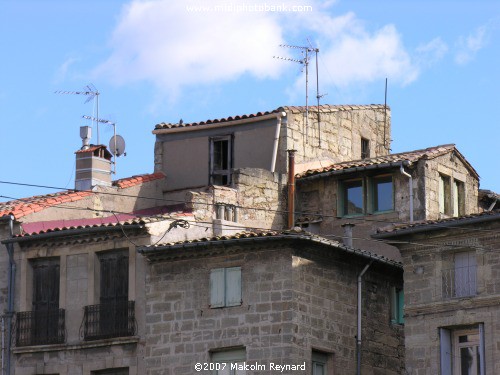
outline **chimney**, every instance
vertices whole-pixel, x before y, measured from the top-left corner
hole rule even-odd
[[[353,227],[356,225],[352,223],[346,223],[341,225],[344,229],[344,236],[342,237],[343,241],[343,244],[348,247],[353,247],[353,234],[352,236]]]
[[[95,185],[107,186],[111,186],[111,154],[104,145],[93,145],[89,144],[91,136],[91,128],[86,126],[80,128],[80,135],[82,139],[82,148],[75,152],[76,156],[76,166],[75,189],[80,190],[91,190]]]

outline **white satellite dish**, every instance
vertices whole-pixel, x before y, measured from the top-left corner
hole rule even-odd
[[[118,157],[124,154],[125,150],[125,141],[123,137],[119,135],[112,136],[109,142],[109,148],[112,154]]]

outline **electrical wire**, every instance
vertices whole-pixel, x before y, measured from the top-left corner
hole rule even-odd
[[[86,190],[81,190],[73,189],[67,190],[59,187],[4,181],[0,181],[0,184],[8,184],[12,185],[34,187],[58,190],[63,190],[75,192],[86,192],[96,194],[126,197],[137,199],[142,199],[175,203],[182,204],[192,203],[185,200],[165,199],[167,198],[151,197],[109,192]],[[322,214],[317,212],[307,211],[296,212],[296,214],[321,216],[322,218],[345,219],[352,221],[370,222],[377,223],[382,223],[390,225],[410,225],[419,224],[407,221],[393,220],[384,220],[372,218],[367,218],[366,216],[343,218],[339,218],[339,216],[330,214]],[[446,224],[434,223],[429,223],[434,227],[439,227],[451,229],[459,229],[474,232],[497,232],[497,230],[474,228],[465,228],[462,226],[455,226]],[[288,214],[288,210],[282,210],[243,206],[237,205],[233,205],[234,207],[245,210],[263,211],[267,213],[271,212],[279,214]],[[223,203],[214,203],[204,202],[199,204],[210,206],[216,206]],[[22,202],[24,198],[12,198]],[[1,196],[0,197],[10,199],[9,197]]]

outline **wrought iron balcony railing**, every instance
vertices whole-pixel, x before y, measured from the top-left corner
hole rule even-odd
[[[443,295],[444,299],[467,297],[473,296],[477,294],[477,287],[476,266],[474,265],[463,267],[456,267],[452,269],[447,269],[442,271],[442,283]]]
[[[52,309],[54,310],[34,311],[20,312],[16,313],[16,321],[15,330],[16,346],[44,345],[55,344],[60,344],[65,342],[65,309]]]
[[[136,334],[135,305],[134,301],[120,302],[85,306],[84,311],[84,317],[81,329],[81,334],[86,341],[110,338],[132,336]]]

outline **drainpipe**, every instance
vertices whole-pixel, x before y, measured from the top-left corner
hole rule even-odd
[[[373,262],[372,261],[366,265],[362,271],[358,276],[358,289],[357,320],[357,331],[356,342],[357,364],[357,375],[361,375],[361,355],[362,333],[361,325],[362,307],[362,277],[366,272]]]
[[[14,243],[7,243],[6,246],[8,253],[9,258],[8,277],[8,303],[6,315],[7,321],[7,328],[6,329],[7,333],[5,349],[6,353],[5,357],[6,361],[5,368],[1,368],[6,374],[10,374],[11,362],[11,348],[12,326],[12,320],[14,313],[14,295],[15,279],[16,267],[13,256],[14,256]],[[10,238],[14,237],[13,222],[14,224],[14,218],[11,214],[8,218],[9,222]],[[2,340],[4,339],[2,336]]]
[[[281,125],[282,123],[282,118],[284,118],[286,122],[285,116],[286,118],[286,112],[280,112],[277,117],[277,121],[274,140],[273,147],[272,157],[271,168],[271,172],[275,172],[277,153],[279,141]]]
[[[294,215],[295,211],[295,154],[296,150],[288,150],[289,155],[288,158],[288,228],[291,229],[293,228],[295,221]]]
[[[410,200],[409,204],[410,216],[410,222],[412,222],[414,221],[413,212],[413,184],[412,179],[413,181],[411,174],[407,173],[404,169],[404,167],[402,163],[401,163],[400,167],[400,171],[401,173],[409,178],[409,194]]]

